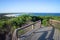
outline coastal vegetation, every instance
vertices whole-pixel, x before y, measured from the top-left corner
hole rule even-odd
[[[51,19],[60,20],[60,16],[35,16],[25,15],[21,15],[17,17],[10,17],[4,16],[0,17],[0,40],[6,39],[6,36],[10,35],[11,37],[13,32],[16,28],[19,28],[26,24],[29,24],[29,22],[34,22],[40,20],[42,21],[42,25],[45,26],[49,26],[49,19]]]

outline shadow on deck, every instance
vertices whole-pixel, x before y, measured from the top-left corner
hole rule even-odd
[[[48,38],[44,38],[47,36],[49,30],[47,31],[43,31],[44,33],[37,39],[40,40],[55,40],[53,39],[55,28],[53,27],[50,34],[49,34]]]

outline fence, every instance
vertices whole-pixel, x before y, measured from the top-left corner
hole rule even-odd
[[[20,28],[17,28],[13,33],[12,40],[31,40],[31,38],[34,34],[34,30],[35,31],[41,27],[41,21],[39,21],[41,20],[37,21],[34,23],[24,26]]]
[[[50,24],[56,28],[60,29],[60,21],[50,19]]]

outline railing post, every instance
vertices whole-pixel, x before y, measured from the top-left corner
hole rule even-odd
[[[39,23],[40,23],[40,29],[41,27],[41,19]]]
[[[12,40],[18,40],[17,35],[17,31],[16,29],[13,33],[12,38]]]
[[[52,22],[51,18],[49,21],[50,25]]]
[[[34,25],[32,25],[32,29],[34,29]]]

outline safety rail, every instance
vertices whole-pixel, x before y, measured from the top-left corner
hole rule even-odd
[[[51,25],[55,27],[56,28],[60,29],[60,21],[56,20],[49,19],[51,20],[49,21]]]
[[[20,28],[15,29],[15,31],[14,31],[12,36],[12,40],[31,40],[31,38],[34,34],[34,30],[35,31],[41,27],[41,20],[40,20],[38,21],[37,21],[31,24],[29,24],[25,26],[23,26]]]

